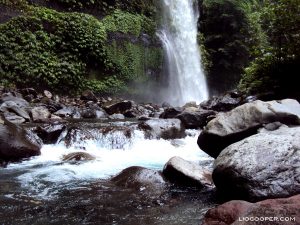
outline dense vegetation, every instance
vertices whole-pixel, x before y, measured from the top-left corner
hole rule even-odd
[[[272,98],[292,97],[299,98],[299,92],[296,83],[296,74],[299,74],[299,66],[300,20],[300,0],[241,0],[237,1],[231,0],[204,0],[199,2],[202,16],[200,20],[200,29],[204,37],[204,45],[207,51],[208,69],[208,81],[213,93],[222,92],[236,87],[239,81],[239,89],[249,94],[261,94],[268,95]]]
[[[297,83],[297,76],[299,76],[300,54],[300,0],[280,0],[276,1],[268,0],[257,2],[258,3],[252,7],[251,15],[252,15],[252,23],[258,28],[257,37],[261,38],[259,44],[255,46],[253,54],[254,61],[253,59],[249,66],[245,69],[245,73],[240,83],[239,88],[251,94],[258,93],[275,98],[291,97],[299,99],[300,93]]]
[[[89,88],[100,93],[112,94],[121,92],[134,93],[135,89],[130,87],[136,84],[140,85],[161,78],[163,57],[161,48],[155,33],[159,19],[159,10],[154,0],[0,0],[0,76],[2,85],[31,86],[59,91],[63,85],[68,90],[74,92]],[[198,0],[201,16],[199,22],[199,38],[203,55],[203,59],[210,88],[213,95],[237,87],[242,91],[249,94],[259,94],[278,98],[285,97],[291,97],[300,98],[296,80],[299,73],[300,31],[300,0]]]
[[[146,16],[141,8],[137,9],[141,14],[129,12],[136,6],[133,1],[128,6],[127,11],[123,11],[118,1],[109,6],[102,1],[67,1],[57,0],[53,8],[64,5],[65,9],[69,11],[73,8],[77,10],[84,9],[92,5],[103,9],[100,20],[89,14],[75,12],[61,12],[46,7],[29,5],[26,1],[3,1],[3,5],[22,11],[22,15],[13,18],[0,26],[0,71],[1,83],[5,85],[13,84],[19,87],[32,86],[42,89],[46,88],[51,90],[76,92],[88,88],[100,93],[113,94],[122,91],[128,91],[128,84],[133,82],[145,82],[152,77],[147,76],[144,67],[155,70],[161,69],[162,58],[161,49],[153,44],[154,43],[156,24],[151,15],[151,10],[144,6]],[[49,1],[44,1],[42,5],[47,5]],[[104,15],[104,9],[108,11],[108,15]]]

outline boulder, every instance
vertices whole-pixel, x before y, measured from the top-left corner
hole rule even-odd
[[[212,157],[216,158],[224,148],[235,142],[243,139],[256,133],[259,128],[266,124],[278,121],[284,124],[297,125],[300,123],[300,105],[296,100],[290,99],[284,99],[286,100],[265,102],[259,100],[239,106],[229,112],[217,114],[216,118],[210,121],[200,135],[199,134],[198,143],[199,147]]]
[[[32,120],[35,122],[43,122],[49,120],[49,119],[51,116],[51,114],[47,108],[43,106],[36,106],[38,107],[33,107],[31,110]]]
[[[211,110],[207,110],[192,108],[186,108],[185,110],[175,117],[181,120],[186,129],[192,129],[203,128],[207,123],[209,119],[210,118],[216,114],[216,112]]]
[[[184,186],[207,187],[213,187],[213,184],[211,175],[211,171],[209,171],[198,164],[197,163],[188,161],[183,159],[179,157],[172,157],[165,165],[163,171],[163,175],[170,181],[178,185]]]
[[[109,118],[109,119],[116,120],[124,120],[125,118],[126,117],[122,114],[112,114],[114,115],[110,115]]]
[[[179,119],[152,119],[145,121],[141,122],[138,126],[138,128],[144,132],[146,138],[153,139],[161,139],[159,138],[168,139],[172,139],[181,138],[185,137],[185,129],[182,123]]]
[[[27,121],[30,121],[30,117],[28,113],[25,109],[25,108],[16,103],[17,102],[11,101],[5,101],[2,105],[1,103],[0,110],[2,112],[12,112],[19,116],[23,118]]]
[[[111,115],[114,114],[122,114],[126,112],[128,110],[132,108],[133,104],[131,101],[120,101],[122,102],[118,102],[110,105],[105,106],[104,108],[107,113]]]
[[[47,125],[38,126],[34,131],[42,140],[44,144],[55,144],[62,133],[66,128],[67,127],[63,124],[45,124]]]
[[[14,124],[21,124],[26,122],[26,121],[23,117],[19,116],[14,113],[8,112],[4,112],[6,113],[3,113],[4,118],[8,121]]]
[[[80,99],[82,100],[89,101],[97,102],[97,98],[94,93],[90,90],[85,90],[87,91],[84,91],[81,95]]]
[[[236,197],[244,199],[261,199],[291,196],[300,192],[300,127],[289,128],[284,126],[274,131],[268,131],[264,129],[259,133],[229,146],[221,152],[215,161],[214,165],[213,178],[215,185],[220,193],[227,197]]]
[[[16,161],[33,156],[39,155],[40,153],[40,146],[37,145],[32,143],[29,139],[27,134],[25,130],[15,125],[10,123],[4,122],[4,124],[0,124],[0,161]]]
[[[169,107],[171,108],[166,108],[163,113],[159,116],[159,118],[166,119],[170,118],[174,118],[178,115],[183,111],[183,109],[179,107]]]
[[[77,108],[69,106],[70,107],[65,107],[55,112],[54,115],[58,116],[62,118],[69,118],[80,117],[80,114]]]
[[[97,118],[97,113],[96,109],[87,108],[82,110],[81,111],[80,113],[82,118],[91,119]]]
[[[227,111],[231,110],[236,107],[242,103],[242,98],[237,93],[233,92],[232,93],[228,93],[222,96],[218,97],[214,97],[200,104],[200,107],[207,110],[219,111]]]
[[[70,162],[75,163],[89,161],[97,159],[93,156],[85,152],[73,152],[71,153],[70,153],[66,155],[64,155],[62,160],[65,162]]]
[[[29,103],[25,100],[22,98],[14,96],[12,93],[6,93],[2,94],[0,101],[0,102],[4,103],[2,102],[10,101],[14,102],[19,108],[25,108],[29,106]]]
[[[52,93],[50,91],[46,90],[43,91],[45,92],[43,92],[45,96],[46,97],[50,99],[53,97]]]
[[[166,183],[162,175],[159,171],[149,169],[137,166],[133,166],[123,170],[117,175],[110,180],[113,182],[117,185],[122,187],[134,189],[140,191],[145,191],[152,194],[155,192],[161,193],[165,188],[166,187]]]
[[[205,215],[202,225],[229,225],[233,224],[240,225],[249,225],[247,224],[256,225],[265,224],[280,225],[284,224],[288,225],[292,225],[299,224],[300,218],[300,195],[296,195],[289,198],[273,199],[268,199],[260,202],[254,203],[247,202],[245,201],[235,200],[228,202],[209,210]]]

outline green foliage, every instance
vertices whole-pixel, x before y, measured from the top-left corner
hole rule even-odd
[[[146,69],[151,70],[155,70],[161,66],[162,58],[162,54],[161,49],[150,47],[147,48],[140,44],[134,44],[130,42],[126,41],[120,42],[113,41],[112,43],[106,46],[107,57],[108,61],[112,63],[115,69],[124,81],[132,82],[142,81],[149,79],[146,74]]]
[[[62,87],[67,88],[63,90],[75,91],[82,87],[82,82],[85,76],[86,70],[86,64],[92,63],[94,59],[100,61],[104,53],[102,48],[106,39],[106,34],[103,25],[97,20],[91,16],[78,13],[72,13],[66,14],[43,8],[32,8],[27,15],[21,16],[13,19],[7,23],[0,26],[0,75],[1,79],[9,80],[20,87],[25,86],[34,86],[40,88],[48,88],[54,90],[62,91]]]
[[[157,69],[161,59],[161,49],[149,46],[144,46],[140,39],[141,34],[154,35],[156,25],[154,21],[143,15],[124,12],[118,9],[112,10],[111,14],[99,20],[87,14],[59,12],[48,8],[28,6],[23,15],[15,18],[4,24],[0,25],[0,74],[1,84],[6,85],[14,84],[18,87],[31,86],[40,89],[75,92],[88,88],[103,94],[113,94],[128,90],[128,83],[134,81],[143,81],[147,80],[145,71],[153,68]],[[86,1],[83,7],[101,2]],[[76,4],[81,1],[68,1],[58,0],[70,4]]]
[[[107,16],[103,19],[103,23],[106,28],[107,32],[119,32],[136,35],[134,36],[138,37],[143,32],[150,33],[154,33],[155,29],[155,23],[150,19],[143,15],[135,14],[133,14],[116,9],[112,14]]]
[[[226,0],[203,0],[202,6],[200,1],[200,9],[202,10],[200,20],[200,31],[203,35],[202,42],[206,49],[206,53],[204,56],[206,60],[207,75],[209,86],[213,89],[212,92],[222,92],[234,87],[238,82],[245,66],[249,63],[250,45],[249,40],[250,36],[249,29],[249,23],[245,11],[241,6],[240,1]]]
[[[261,93],[271,91],[279,98],[290,97],[299,98],[300,94],[297,85],[297,77],[299,72],[300,54],[300,0],[282,0],[276,1],[266,0],[260,4],[260,9],[257,13],[260,18],[257,22],[258,26],[262,27],[262,31],[257,33],[263,33],[266,44],[261,44],[256,46],[255,52],[261,54],[254,54],[255,59],[245,71],[245,73],[239,85],[240,89],[248,93]]]

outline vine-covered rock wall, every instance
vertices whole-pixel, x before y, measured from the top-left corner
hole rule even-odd
[[[162,50],[155,34],[156,26],[155,17],[156,9],[154,3],[150,1],[102,1],[75,1],[58,0],[54,1],[40,0],[27,1],[19,0],[0,0],[0,9],[3,13],[0,19],[0,65],[1,85],[22,87],[29,86],[41,89],[46,89],[75,93],[84,89],[91,89],[100,94],[136,93],[134,84],[141,84],[160,75],[162,68]]]

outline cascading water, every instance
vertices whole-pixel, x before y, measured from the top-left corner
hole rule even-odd
[[[187,102],[193,101],[200,102],[208,98],[208,92],[205,77],[201,65],[201,58],[198,44],[197,43],[197,23],[199,16],[198,10],[193,5],[194,0],[163,0],[162,4],[163,6],[164,23],[161,30],[157,33],[163,44],[166,55],[168,68],[167,69],[169,75],[167,87],[163,94],[165,101],[173,105],[180,106]]]

